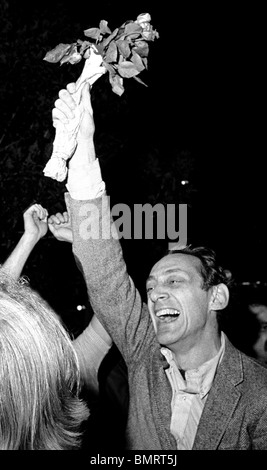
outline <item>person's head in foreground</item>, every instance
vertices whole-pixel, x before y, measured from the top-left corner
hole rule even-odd
[[[229,296],[228,285],[230,280],[229,274],[218,265],[215,254],[212,250],[202,247],[194,248],[186,247],[182,249],[173,249],[153,266],[147,281],[148,307],[159,343],[169,348],[177,355],[184,354],[188,356],[189,351],[194,352],[194,356],[200,363],[212,356],[220,346],[220,337],[218,323],[217,312],[227,307]]]
[[[67,450],[76,449],[80,446],[82,422],[88,417],[89,412],[85,404],[78,398],[79,388],[79,369],[77,359],[69,335],[57,316],[42,298],[25,283],[8,280],[5,274],[0,272],[0,429],[0,450]]]

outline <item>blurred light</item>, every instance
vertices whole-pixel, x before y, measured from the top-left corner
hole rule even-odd
[[[86,307],[83,305],[77,305],[77,307],[76,307],[78,311],[84,310]]]
[[[266,281],[262,281],[258,280],[259,281],[242,281],[237,283],[237,285],[245,286],[260,287],[264,286],[265,287],[267,286],[267,282]]]
[[[185,185],[190,183],[189,182],[188,180],[181,180],[181,185]]]

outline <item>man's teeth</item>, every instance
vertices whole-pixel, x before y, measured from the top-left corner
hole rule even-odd
[[[156,312],[156,316],[158,317],[173,316],[177,316],[181,313],[177,310],[175,309],[165,308],[167,309],[163,309]]]

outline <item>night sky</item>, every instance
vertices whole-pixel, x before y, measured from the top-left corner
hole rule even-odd
[[[144,12],[151,13],[153,25],[161,37],[150,47],[147,70],[142,77],[148,88],[136,83],[127,84],[125,93],[121,98],[105,90],[107,83],[100,88],[95,84],[94,109],[99,130],[96,138],[105,149],[105,131],[108,135],[106,147],[111,146],[112,139],[124,142],[124,149],[131,148],[128,155],[119,155],[108,162],[108,151],[103,164],[103,173],[107,175],[108,187],[115,200],[139,202],[139,177],[144,185],[144,178],[141,157],[146,168],[148,155],[152,148],[165,170],[173,164],[173,158],[184,152],[190,153],[194,163],[190,183],[193,189],[189,212],[188,236],[190,241],[208,245],[218,250],[226,266],[231,269],[238,280],[266,280],[266,263],[267,257],[265,219],[265,149],[263,117],[263,99],[265,92],[263,85],[263,48],[261,19],[264,14],[254,6],[252,10],[243,5],[240,9],[224,2],[210,6],[192,2],[118,1],[97,2],[76,0],[72,2],[40,0],[36,2],[2,0],[0,53],[1,159],[7,155],[13,142],[25,138],[20,148],[21,158],[36,144],[36,162],[38,173],[36,189],[23,181],[24,192],[29,191],[29,204],[35,189],[38,199],[49,193],[51,197],[47,201],[51,211],[57,208],[58,200],[53,201],[51,195],[57,184],[48,181],[43,183],[42,168],[48,158],[53,137],[50,118],[54,100],[60,88],[78,77],[78,68],[48,64],[42,60],[46,52],[60,42],[72,42],[82,35],[84,29],[97,25],[101,19],[106,19],[112,29]],[[18,217],[26,207],[12,206],[12,197],[16,200],[16,194],[9,195],[6,165],[0,175],[2,203],[9,204],[9,212]],[[17,236],[8,218],[2,216],[2,260]],[[138,272],[143,259],[134,256],[130,261],[134,272]],[[29,176],[28,169],[21,164],[18,170],[21,178]],[[18,104],[22,113],[9,126]],[[14,170],[9,157],[11,185]],[[135,241],[131,241],[129,252],[135,251]],[[133,267],[134,260],[138,260],[139,266]],[[8,210],[2,206],[1,212]]]

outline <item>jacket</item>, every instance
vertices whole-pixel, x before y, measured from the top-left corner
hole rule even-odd
[[[110,212],[106,195],[91,201],[75,201],[67,194],[66,201],[70,211],[73,228],[73,252],[83,274],[87,287],[90,303],[95,313],[112,338],[121,352],[127,365],[130,396],[127,436],[128,448],[135,450],[177,450],[176,442],[170,431],[172,391],[165,370],[168,364],[160,351],[161,346],[157,341],[147,307],[127,272],[120,243],[112,234],[108,238],[106,230],[110,223]],[[219,365],[201,417],[192,450],[226,450],[267,449],[267,369],[235,348],[226,337],[225,353]],[[95,230],[93,238],[89,237],[92,224],[99,224],[99,234]]]

